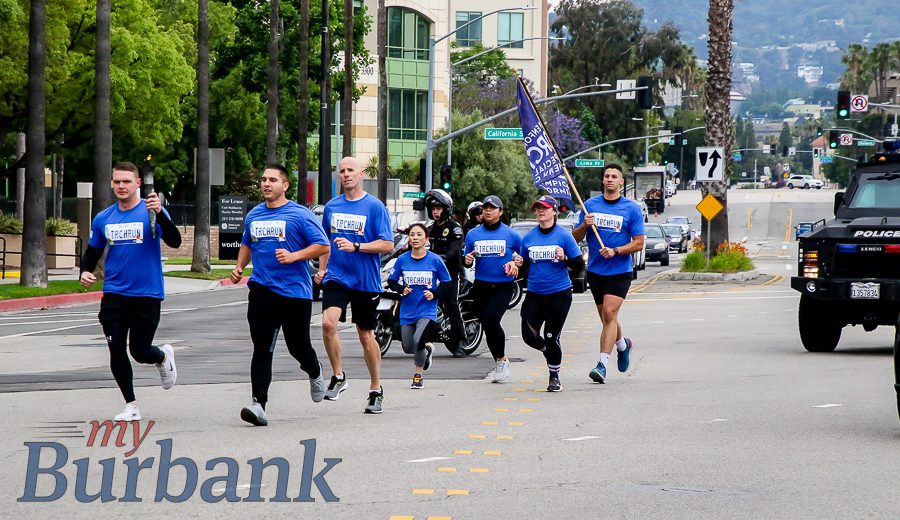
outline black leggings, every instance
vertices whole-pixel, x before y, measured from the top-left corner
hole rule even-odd
[[[454,349],[457,348],[459,341],[466,341],[465,326],[461,314],[458,301],[459,285],[457,276],[451,275],[451,280],[448,284],[446,291],[440,299],[439,304],[443,313],[450,323],[451,345]]]
[[[505,357],[505,333],[501,326],[501,321],[507,309],[515,289],[514,282],[493,283],[476,280],[473,285],[472,293],[474,309],[482,325],[490,351],[495,359],[499,359]]]
[[[253,347],[253,353],[251,361],[251,384],[253,397],[265,408],[268,398],[268,389],[271,383],[274,351],[280,329],[283,330],[285,343],[289,352],[300,364],[301,369],[312,379],[320,376],[320,365],[310,340],[311,301],[306,299],[291,298],[280,295],[259,284],[251,282],[247,315]]]
[[[563,327],[572,303],[572,293],[570,288],[560,292],[544,295],[527,292],[521,309],[522,325],[521,325],[523,341],[533,348],[542,352],[549,366],[559,366],[562,360],[562,352],[560,342],[560,338]],[[540,332],[543,325],[543,334]]]
[[[108,343],[110,358],[110,365],[112,373],[126,402],[136,401],[134,392],[132,367],[128,355],[129,351],[136,362],[144,364],[159,364],[165,359],[165,354],[152,343],[160,318],[161,300],[147,297],[131,297],[106,292],[102,298],[98,316]]]

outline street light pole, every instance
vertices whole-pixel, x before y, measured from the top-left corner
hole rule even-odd
[[[427,108],[427,138],[425,158],[425,187],[426,191],[431,189],[433,182],[433,150],[435,146],[433,116],[435,69],[435,55],[436,45],[467,26],[488,16],[501,12],[534,10],[538,8],[534,6],[519,7],[499,9],[495,10],[473,19],[458,27],[454,30],[437,39],[433,37],[429,37],[429,70],[428,85]]]

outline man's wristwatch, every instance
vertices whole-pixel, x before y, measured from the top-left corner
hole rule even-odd
[[[354,242],[353,244],[355,253],[360,251],[360,243],[358,242]]]
[[[612,249],[615,255],[618,255],[619,253],[619,252],[617,247],[613,247]]]

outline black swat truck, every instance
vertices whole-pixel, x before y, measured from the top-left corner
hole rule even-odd
[[[803,345],[809,352],[831,352],[837,347],[844,325],[861,325],[868,332],[880,325],[895,326],[894,354],[895,386],[900,414],[900,302],[900,154],[878,154],[869,162],[857,164],[846,191],[836,193],[834,203],[835,219],[827,221],[821,219],[799,236],[798,275],[791,278],[791,287],[801,293],[799,308],[799,331]]]

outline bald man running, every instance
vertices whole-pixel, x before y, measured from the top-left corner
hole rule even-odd
[[[378,414],[382,413],[383,391],[380,384],[380,350],[374,335],[376,325],[377,307],[382,289],[380,273],[380,254],[393,250],[393,238],[388,211],[381,201],[364,191],[362,183],[364,173],[358,159],[346,157],[339,162],[339,178],[345,193],[328,202],[324,208],[323,225],[332,247],[330,253],[320,258],[320,269],[314,279],[323,286],[322,319],[323,339],[334,374],[325,395],[326,400],[337,400],[349,386],[342,366],[341,345],[337,330],[337,323],[345,320],[346,308],[350,306],[370,376],[370,387],[365,413]]]

